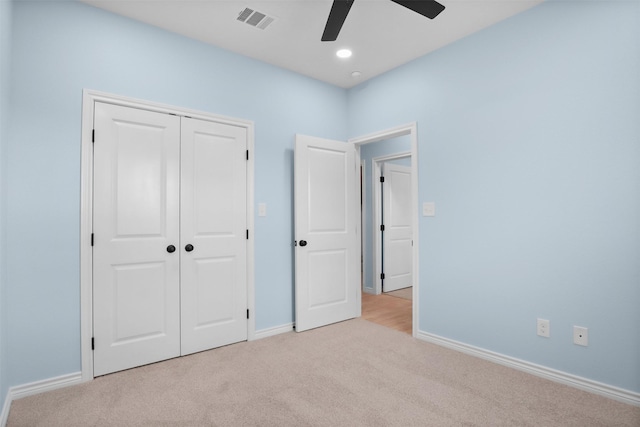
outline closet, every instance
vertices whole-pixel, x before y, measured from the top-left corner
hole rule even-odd
[[[246,340],[247,334],[247,128],[97,101],[94,108],[93,191],[93,348],[94,376],[100,375]]]

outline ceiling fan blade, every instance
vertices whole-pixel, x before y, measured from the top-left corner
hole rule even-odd
[[[428,18],[433,19],[441,13],[446,7],[434,0],[392,0],[392,1],[405,7]]]
[[[334,41],[336,40],[345,20],[354,1],[355,0],[334,0],[330,12],[321,40],[322,41]]]

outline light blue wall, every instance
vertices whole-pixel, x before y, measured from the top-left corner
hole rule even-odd
[[[8,306],[8,384],[15,385],[80,371],[79,264],[80,189],[80,134],[82,89],[87,88],[255,121],[255,201],[268,203],[268,217],[256,217],[255,246],[256,326],[258,330],[293,322],[292,213],[292,151],[295,132],[335,139],[346,139],[346,91],[287,71],[111,14],[77,2],[59,1],[36,2],[21,1],[14,3],[11,119],[12,127],[8,143],[7,192],[3,194],[6,207],[7,280],[5,287]]]
[[[12,14],[12,1],[0,1],[0,195],[5,194],[6,188],[5,169],[5,148],[8,134],[9,114],[10,70]],[[5,202],[4,197],[0,196],[0,409],[4,403],[8,391],[7,370],[6,321],[5,276],[5,262],[4,258],[5,250]]]
[[[417,60],[349,91],[350,137],[416,120],[419,126],[419,200],[436,202],[436,217],[420,219],[420,330],[640,393],[640,133],[640,2],[547,2],[524,13]],[[572,325],[589,327],[589,347],[572,344]],[[536,317],[550,319],[551,339],[536,336]]]
[[[11,63],[11,102],[9,114],[0,113],[2,160],[2,207],[4,260],[0,265],[0,358],[0,398],[8,387],[79,371],[79,201],[81,92],[87,88],[253,120],[256,125],[256,203],[268,203],[268,217],[256,217],[256,313],[258,330],[293,321],[292,264],[292,147],[295,132],[340,140],[414,121],[418,121],[420,201],[436,201],[437,216],[420,220],[421,330],[640,393],[640,309],[640,143],[640,7],[637,2],[549,2],[357,87],[349,92],[74,2],[0,2],[1,70],[5,76]],[[589,327],[590,347],[571,345],[572,324]],[[535,317],[551,319],[551,339],[535,337]],[[9,86],[1,80],[3,107]],[[13,124],[7,138],[6,121]]]
[[[364,275],[364,289],[369,292],[374,292],[374,273],[373,266],[374,256],[373,227],[374,227],[373,220],[374,214],[372,202],[373,201],[372,190],[374,184],[372,180],[372,159],[378,157],[384,156],[392,154],[411,151],[411,137],[408,135],[362,145],[360,151],[360,157],[362,162],[364,162],[363,173],[364,186],[363,199],[363,225],[362,233],[363,237]]]

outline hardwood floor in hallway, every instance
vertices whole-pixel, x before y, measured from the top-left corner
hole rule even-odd
[[[391,296],[383,294],[379,295],[369,294],[362,292],[362,318],[364,319],[412,335],[412,301],[410,300]]]

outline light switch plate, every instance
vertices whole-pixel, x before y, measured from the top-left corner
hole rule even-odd
[[[266,203],[259,203],[258,206],[258,216],[263,217],[267,216],[266,215]]]
[[[424,202],[423,205],[423,216],[428,217],[434,217],[435,215],[435,203],[433,202]]]

